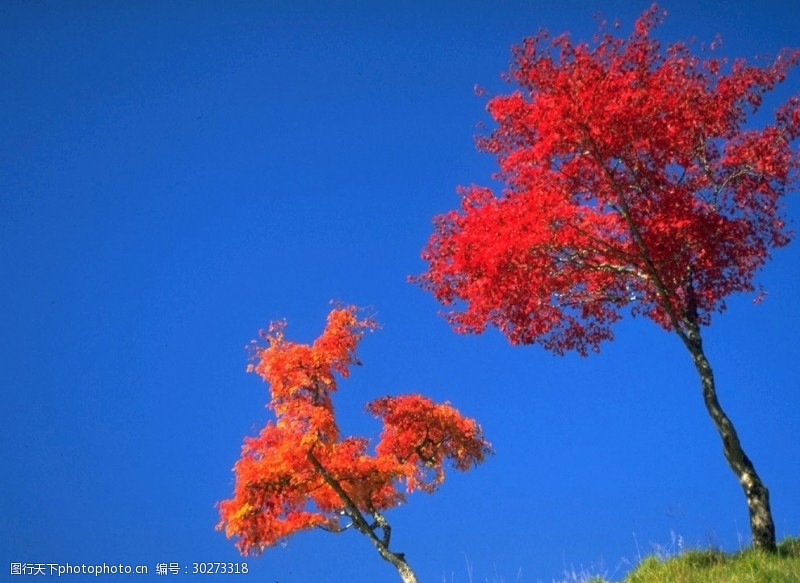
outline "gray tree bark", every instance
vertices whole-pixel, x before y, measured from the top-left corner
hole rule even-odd
[[[701,380],[703,398],[707,410],[722,441],[724,455],[730,467],[737,478],[744,492],[749,512],[749,519],[754,548],[771,552],[777,551],[775,531],[768,490],[760,478],[753,464],[744,451],[732,422],[722,408],[718,400],[713,372],[704,351],[699,329],[696,323],[689,323],[685,334],[680,334],[691,355]]]

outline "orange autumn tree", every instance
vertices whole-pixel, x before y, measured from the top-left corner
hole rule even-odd
[[[254,345],[254,362],[247,369],[259,375],[270,385],[271,397],[268,407],[275,415],[257,437],[245,437],[241,458],[234,465],[235,485],[233,498],[219,502],[220,521],[217,528],[238,539],[237,546],[244,555],[255,555],[297,532],[318,527],[337,534],[352,527],[369,538],[382,558],[394,565],[405,583],[418,581],[403,554],[390,549],[391,527],[382,512],[399,504],[415,489],[433,493],[444,479],[445,461],[462,472],[483,461],[491,449],[476,421],[465,417],[447,403],[437,404],[419,394],[383,397],[368,404],[368,411],[383,421],[384,428],[371,455],[367,438],[340,435],[331,396],[337,388],[337,377],[347,377],[352,364],[360,364],[356,357],[356,347],[366,331],[374,330],[378,324],[369,317],[360,318],[356,307],[337,307],[330,312],[324,332],[310,345],[287,341],[284,336],[285,322],[275,323],[260,333],[267,346]]]

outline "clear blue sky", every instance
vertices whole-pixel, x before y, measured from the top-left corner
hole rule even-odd
[[[680,342],[648,321],[625,319],[599,356],[557,358],[536,347],[510,347],[496,331],[470,337],[452,334],[433,298],[405,280],[425,267],[418,255],[432,229],[430,217],[458,205],[457,184],[487,183],[495,162],[474,150],[475,123],[486,118],[475,84],[500,92],[511,45],[542,27],[587,39],[595,29],[594,13],[621,20],[624,34],[649,2],[209,2],[5,0],[0,7],[0,449],[0,580],[7,577],[10,562],[157,564],[239,560],[232,542],[215,530],[215,502],[232,494],[232,468],[245,435],[256,433],[268,417],[266,386],[246,371],[245,345],[272,319],[288,318],[290,338],[310,342],[321,330],[331,299],[373,307],[385,328],[362,341],[363,366],[341,385],[336,402],[344,431],[374,435],[380,427],[363,412],[363,403],[384,394],[417,391],[451,403],[481,422],[497,453],[474,472],[451,475],[435,496],[419,494],[390,514],[395,542],[424,582],[462,582],[477,581],[534,583],[560,577],[565,569],[593,568],[616,578],[655,544],[717,545],[733,550],[750,535],[743,495],[721,454],[721,445],[702,404],[698,379]],[[778,251],[760,278],[770,295],[755,307],[749,297],[736,298],[705,334],[722,401],[771,493],[778,535],[800,535],[800,360],[796,329],[800,314],[800,244]],[[800,45],[798,5],[790,2],[666,2],[669,17],[657,34],[666,41],[695,36],[701,43],[722,34],[724,55],[750,57]],[[321,531],[302,534],[248,562],[252,573],[232,580],[290,583],[396,581],[396,573],[357,532],[335,536]],[[765,108],[800,90],[800,71],[795,71]],[[800,229],[800,201],[788,200],[788,218]]]

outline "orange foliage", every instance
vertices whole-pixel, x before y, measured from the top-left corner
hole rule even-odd
[[[445,460],[461,471],[481,462],[491,450],[478,424],[447,404],[438,405],[420,395],[381,398],[367,405],[370,412],[384,421],[384,430],[372,456],[368,451],[368,440],[358,437],[341,438],[330,395],[337,389],[336,375],[347,378],[351,364],[359,364],[354,351],[366,331],[374,330],[378,324],[370,318],[360,318],[356,307],[337,307],[330,312],[325,330],[311,345],[294,343],[284,338],[285,323],[274,323],[262,335],[268,346],[254,346],[254,363],[247,368],[270,384],[271,398],[268,407],[274,411],[277,420],[267,423],[258,437],[246,437],[241,457],[234,466],[235,482],[234,497],[218,504],[220,515],[219,529],[224,529],[228,537],[238,537],[237,545],[243,554],[257,554],[286,537],[308,528],[321,527],[338,533],[349,525],[340,522],[358,512],[372,515],[405,501],[405,493],[418,489],[432,493],[443,480]]]

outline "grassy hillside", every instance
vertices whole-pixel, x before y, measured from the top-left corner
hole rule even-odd
[[[779,544],[778,554],[772,555],[750,549],[728,555],[716,550],[692,550],[664,559],[651,556],[646,558],[628,574],[622,583],[800,583],[800,538],[788,537]],[[589,579],[587,583],[605,583],[602,578]]]

